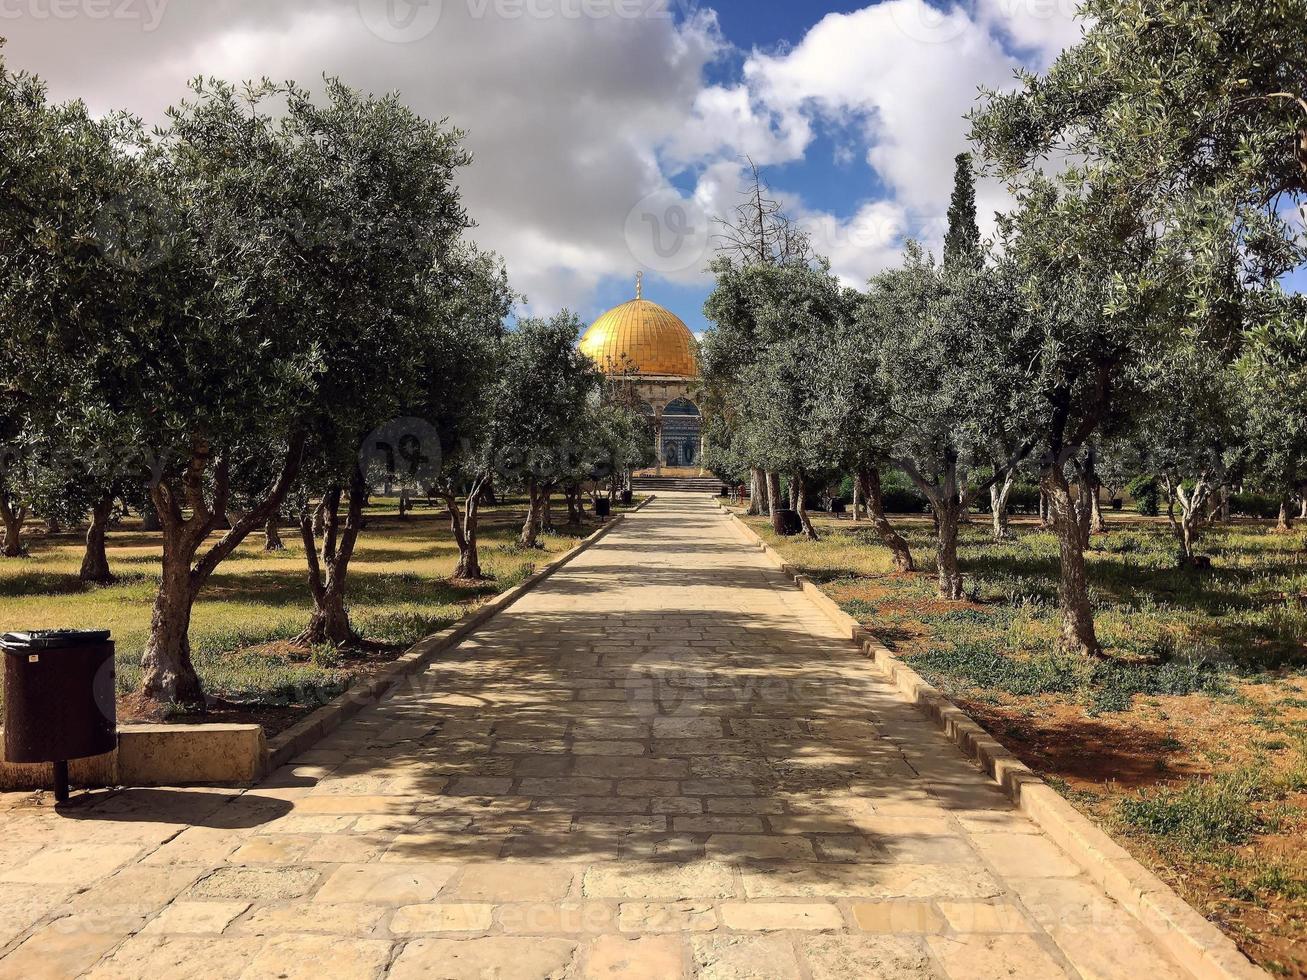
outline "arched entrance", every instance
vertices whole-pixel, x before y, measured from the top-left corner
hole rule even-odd
[[[660,443],[661,455],[665,465],[671,467],[693,467],[699,463],[702,450],[701,440],[702,422],[699,410],[688,398],[680,397],[669,402],[663,410]]]

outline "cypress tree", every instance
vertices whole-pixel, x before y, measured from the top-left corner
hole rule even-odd
[[[970,153],[961,153],[955,159],[955,182],[948,214],[948,228],[944,245],[944,264],[950,266],[961,263],[978,267],[981,262],[980,235],[977,220],[974,177]]]

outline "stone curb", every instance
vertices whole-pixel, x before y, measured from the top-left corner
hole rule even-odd
[[[744,541],[756,547],[820,609],[834,625],[847,632],[880,671],[916,708],[931,717],[946,737],[994,779],[1015,804],[1070,856],[1096,884],[1135,918],[1186,970],[1202,980],[1269,980],[1269,975],[1246,958],[1229,938],[1072,805],[943,694],[890,652],[881,641],[764,541],[746,523],[717,500],[717,504]]]
[[[624,523],[627,514],[619,514],[575,546],[552,560],[514,587],[492,598],[445,629],[416,643],[378,675],[351,688],[338,697],[270,740],[266,751],[263,772],[268,773],[286,764],[335,730],[366,707],[380,703],[406,678],[425,668],[440,654],[455,646],[480,627]],[[629,513],[638,512],[655,500],[656,496],[651,494]]]

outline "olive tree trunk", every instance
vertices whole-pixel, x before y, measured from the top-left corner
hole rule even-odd
[[[536,477],[531,477],[528,482],[528,511],[519,538],[519,545],[526,548],[536,548],[542,517],[542,511],[541,492]]]
[[[890,550],[895,570],[901,573],[911,573],[916,571],[916,565],[910,548],[906,541],[891,524],[885,512],[884,505],[881,473],[878,467],[864,467],[859,472],[857,480],[866,503],[869,516],[882,543]]]
[[[757,468],[752,468],[750,472],[750,499],[746,516],[759,516],[763,511],[764,504],[762,499],[763,495],[762,486],[763,481],[761,471]]]
[[[1280,504],[1277,523],[1274,529],[1276,533],[1285,534],[1293,533],[1293,518],[1289,500],[1282,500]]]
[[[958,561],[958,536],[961,520],[962,504],[956,493],[941,494],[932,503],[936,511],[938,532],[936,549],[939,592],[941,598],[950,601],[958,601],[964,598],[963,578]]]
[[[765,475],[767,507],[773,530],[778,535],[782,534],[784,530],[781,515],[782,510],[780,478],[778,473],[768,471]]]
[[[1014,488],[1017,474],[1014,469],[1006,473],[1001,483],[997,482],[992,483],[989,488],[993,538],[995,543],[1003,542],[1011,538],[1009,506],[1010,498]]]
[[[1194,565],[1197,557],[1197,546],[1204,523],[1208,520],[1207,506],[1214,489],[1207,477],[1201,477],[1195,481],[1193,487],[1187,490],[1179,478],[1164,476],[1163,484],[1168,496],[1168,506],[1167,515],[1179,548],[1179,564],[1184,565]]]
[[[23,556],[22,529],[27,516],[27,507],[17,504],[4,492],[0,490],[0,519],[3,523],[4,535],[4,543],[0,553],[4,557],[15,558]]]
[[[265,526],[265,533],[264,552],[279,552],[287,550],[280,534],[280,523],[278,515],[271,516]]]
[[[86,538],[86,546],[78,578],[84,583],[104,585],[113,583],[114,579],[108,564],[106,545],[106,535],[113,512],[114,493],[110,492],[96,502],[92,510],[91,519]]]
[[[304,442],[303,433],[290,439],[279,475],[257,503],[201,556],[198,552],[223,517],[229,498],[229,462],[224,458],[214,459],[210,447],[200,440],[194,444],[185,470],[180,477],[160,479],[151,485],[148,491],[163,532],[163,557],[161,579],[152,612],[150,634],[142,658],[141,695],[160,704],[203,706],[203,689],[192,660],[188,633],[194,601],[216,568],[253,531],[264,524],[280,506],[298,473]],[[212,466],[213,500],[206,499],[205,486]]]
[[[1091,515],[1090,528],[1092,534],[1107,534],[1107,526],[1102,506],[1101,491],[1101,484],[1095,483],[1091,496]]]
[[[474,482],[467,496],[465,509],[460,513],[457,497],[451,488],[443,493],[450,515],[451,527],[459,552],[460,558],[453,577],[461,580],[481,581],[487,578],[480,565],[478,541],[479,525],[479,512],[483,499],[482,489],[489,478],[483,477]]]
[[[1084,539],[1068,483],[1059,461],[1044,468],[1041,474],[1041,489],[1048,506],[1049,517],[1059,543],[1061,572],[1059,596],[1062,625],[1062,646],[1069,651],[1096,658],[1102,657],[1102,650],[1097,638],[1088,587],[1087,569],[1084,554]]]
[[[321,541],[315,531],[315,519],[307,510],[301,515],[300,528],[308,569],[308,582],[315,606],[309,623],[296,640],[299,645],[310,646],[328,644],[340,648],[358,644],[361,638],[352,626],[346,601],[348,573],[362,523],[362,513],[366,495],[365,478],[357,468],[352,475],[347,493],[338,485],[328,489],[322,500]],[[341,525],[341,505],[345,504],[345,519]]]
[[[802,472],[796,472],[792,478],[792,495],[794,499],[794,509],[798,514],[806,536],[811,541],[819,541],[819,535],[811,521],[808,513],[806,501],[806,480]]]
[[[911,460],[903,459],[895,461],[930,502],[936,536],[936,556],[940,599],[957,602],[964,597],[963,580],[957,555],[959,529],[967,502],[965,493],[958,489],[964,484],[958,477],[958,464],[956,455],[950,453],[946,458],[942,473],[928,481]]]

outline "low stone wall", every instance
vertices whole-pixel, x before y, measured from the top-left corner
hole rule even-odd
[[[253,724],[171,725],[121,725],[117,750],[105,755],[70,762],[70,781],[77,789],[124,785],[143,786],[172,786],[198,784],[247,785],[260,777],[266,750],[262,727]],[[53,790],[53,767],[49,764],[19,764],[0,761],[0,791]]]

